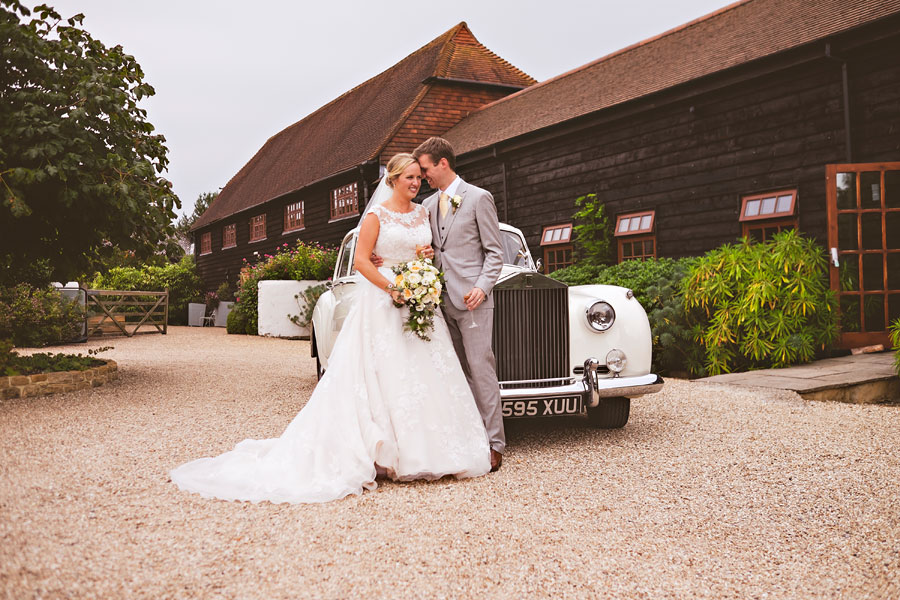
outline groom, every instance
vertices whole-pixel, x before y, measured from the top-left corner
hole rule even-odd
[[[491,346],[493,321],[493,299],[490,293],[500,274],[503,261],[500,232],[494,200],[490,192],[464,182],[455,172],[455,154],[449,142],[439,137],[431,137],[420,145],[413,153],[419,163],[424,177],[436,192],[422,203],[430,212],[433,237],[432,245],[435,265],[445,273],[446,293],[443,304],[443,311],[455,348],[482,417],[489,438],[491,470],[495,471],[500,468],[506,445],[495,359]]]

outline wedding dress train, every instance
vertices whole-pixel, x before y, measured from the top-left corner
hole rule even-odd
[[[195,460],[170,471],[172,481],[182,489],[209,497],[233,500],[300,503],[329,501],[377,487],[376,475],[379,471],[396,480],[435,479],[451,474],[459,478],[478,476],[490,471],[489,446],[484,426],[440,312],[436,316],[431,341],[423,341],[402,328],[408,310],[395,308],[388,294],[361,278],[355,302],[334,345],[327,370],[309,400],[279,438],[241,441],[234,449],[216,457]],[[411,213],[394,213],[382,206],[372,207],[381,227],[374,251],[385,260],[380,272],[393,281],[390,267],[415,258],[415,245],[431,243],[431,231],[425,208],[415,205]]]

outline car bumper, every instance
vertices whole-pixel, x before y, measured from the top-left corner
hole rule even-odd
[[[652,373],[640,376],[626,377],[599,376],[595,367],[591,368],[590,360],[585,363],[584,377],[580,380],[574,378],[553,380],[500,382],[501,401],[515,400],[557,398],[578,396],[582,397],[584,406],[592,408],[599,405],[601,398],[610,397],[636,397],[657,392],[663,387],[664,381],[660,376]],[[529,387],[529,383],[533,385],[541,384],[546,387]]]

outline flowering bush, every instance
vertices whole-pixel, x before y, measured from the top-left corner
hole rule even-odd
[[[84,313],[81,305],[64,297],[55,288],[38,288],[26,283],[22,283],[11,287],[0,288],[0,340],[9,340],[17,347],[36,347],[69,341],[81,332],[84,322]]]
[[[201,287],[202,283],[196,271],[196,267],[192,256],[185,256],[179,263],[162,266],[145,266],[141,268],[127,267],[118,267],[111,269],[105,274],[97,274],[91,284],[92,289],[101,289],[125,291],[162,291],[169,290],[169,325],[183,325],[187,323],[187,303],[202,301]]]
[[[331,277],[337,257],[337,249],[327,248],[317,243],[306,243],[299,240],[293,248],[286,243],[273,254],[266,254],[255,264],[244,259],[239,288],[235,298],[236,303],[231,314],[235,314],[232,322],[245,324],[245,333],[256,336],[258,327],[258,282],[266,280],[325,280]],[[237,326],[228,328],[231,334]]]

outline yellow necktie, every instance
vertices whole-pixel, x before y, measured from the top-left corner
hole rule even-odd
[[[440,214],[442,218],[446,217],[447,213],[449,210],[449,203],[448,199],[449,197],[446,193],[442,192],[439,199],[439,208]]]

